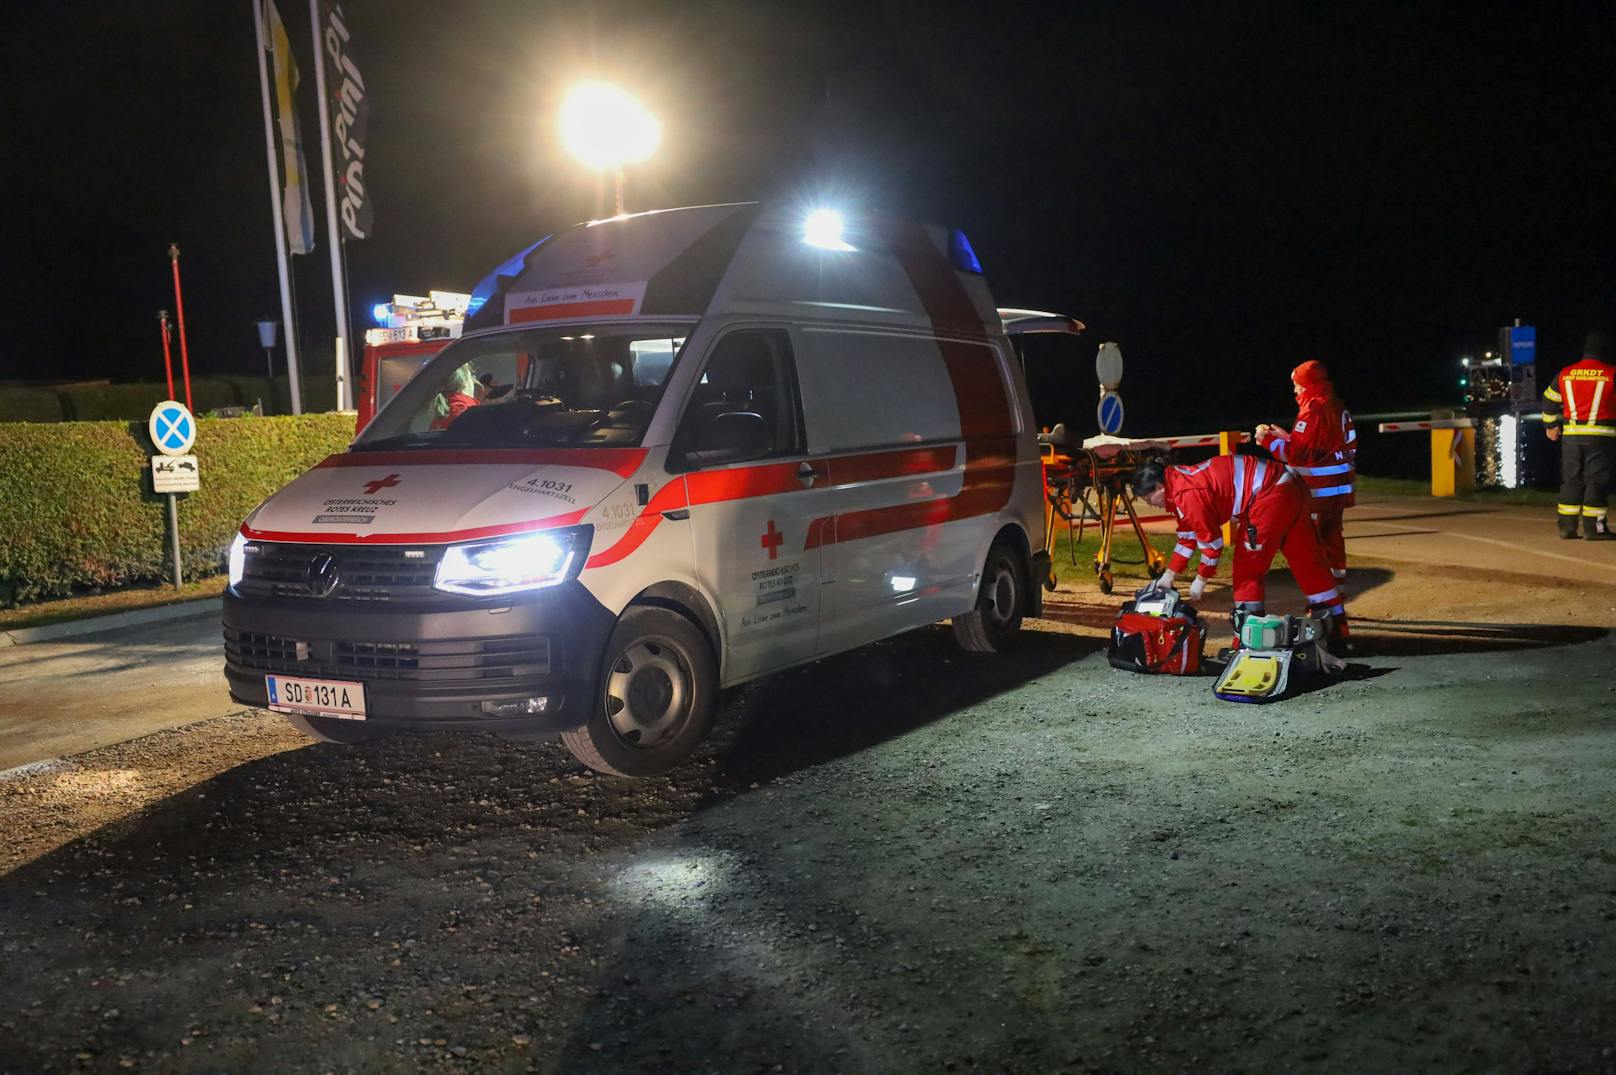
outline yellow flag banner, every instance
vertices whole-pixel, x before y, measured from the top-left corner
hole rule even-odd
[[[314,224],[308,187],[307,172],[296,112],[295,92],[299,83],[299,74],[286,30],[273,0],[267,0],[266,7],[270,47],[273,58],[277,115],[283,159],[283,210],[290,249],[293,254],[306,254],[314,249]]]

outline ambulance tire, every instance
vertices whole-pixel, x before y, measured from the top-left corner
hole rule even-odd
[[[1002,653],[1014,646],[1027,608],[1025,565],[1023,560],[1009,544],[997,543],[990,549],[984,565],[975,608],[971,612],[951,618],[956,641],[967,651],[988,654]]]
[[[623,615],[608,640],[595,703],[585,726],[560,733],[563,744],[577,760],[597,772],[624,777],[648,777],[666,772],[685,761],[710,731],[718,707],[719,693],[717,664],[707,637],[690,619],[665,607],[631,606]],[[646,743],[646,735],[655,735],[655,742]]]
[[[286,720],[306,736],[324,742],[346,745],[355,745],[387,737],[390,733],[375,726],[359,721],[304,716],[282,713]]]

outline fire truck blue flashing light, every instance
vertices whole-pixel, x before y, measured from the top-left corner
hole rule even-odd
[[[981,264],[968,238],[961,229],[953,229],[950,238],[950,257],[953,264],[957,269],[979,275],[983,273]]]
[[[381,327],[388,327],[391,315],[391,306],[387,303],[377,303],[373,305],[372,312],[373,317],[377,325]]]

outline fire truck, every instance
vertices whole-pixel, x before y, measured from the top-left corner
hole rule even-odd
[[[394,295],[392,303],[378,303],[372,308],[377,327],[366,330],[363,357],[358,384],[356,432],[364,430],[379,409],[387,402],[435,355],[460,335],[470,299],[470,295],[443,291],[429,291],[428,296]]]

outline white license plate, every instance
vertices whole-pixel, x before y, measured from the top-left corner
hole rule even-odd
[[[269,709],[274,711],[317,715],[343,719],[364,720],[366,716],[364,689],[362,683],[270,675],[265,675]]]

